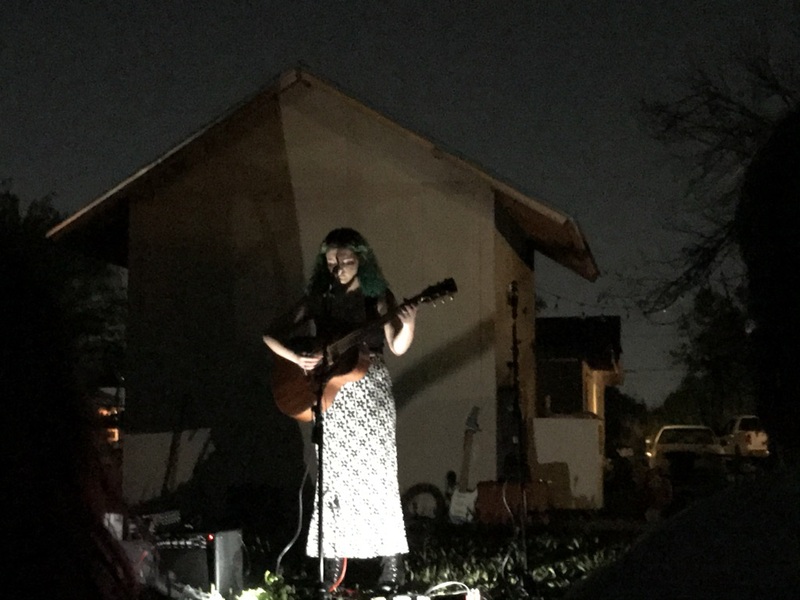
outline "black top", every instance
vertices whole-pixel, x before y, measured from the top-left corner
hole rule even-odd
[[[377,322],[381,317],[378,307],[380,300],[385,300],[385,305],[390,312],[396,307],[396,301],[392,293],[387,289],[383,297],[377,298],[366,297],[359,289],[348,293],[335,289],[321,297],[304,297],[289,313],[278,320],[278,327],[270,329],[279,332],[283,342],[291,346],[296,346],[288,340],[304,337],[314,338],[317,343],[327,344],[337,341],[346,335],[370,322]],[[378,325],[366,330],[362,338],[363,345],[372,353],[382,354],[385,343],[383,325]]]

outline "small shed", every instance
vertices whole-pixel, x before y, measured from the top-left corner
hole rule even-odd
[[[401,489],[423,481],[443,485],[446,473],[461,464],[463,422],[474,405],[482,417],[471,460],[472,481],[495,479],[505,457],[498,456],[498,390],[510,384],[512,315],[506,299],[510,284],[518,285],[519,400],[524,418],[532,419],[535,411],[534,309],[536,261],[542,256],[593,282],[599,272],[582,230],[572,219],[440,143],[375,110],[332,83],[303,69],[293,69],[153,160],[50,231],[50,238],[128,269],[127,362],[125,432],[129,435],[208,430],[209,444],[191,475],[208,510],[223,511],[231,491],[247,485],[294,495],[304,473],[304,457],[308,455],[307,428],[278,412],[270,396],[270,355],[260,340],[263,328],[301,294],[320,240],[333,227],[348,226],[359,230],[370,241],[397,297],[410,297],[428,285],[452,277],[459,287],[453,303],[420,309],[416,342],[403,358],[388,357],[398,405],[398,440]],[[151,477],[164,478],[169,460],[155,452],[149,459]],[[128,485],[129,502],[141,502],[144,486]]]

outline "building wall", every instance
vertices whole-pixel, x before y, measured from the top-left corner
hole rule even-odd
[[[277,102],[264,100],[217,128],[161,171],[162,177],[146,189],[139,189],[130,204],[128,371],[128,403],[125,428],[136,434],[210,427],[214,453],[203,469],[207,511],[223,511],[228,486],[263,485],[296,490],[303,473],[302,440],[295,423],[277,412],[269,392],[267,351],[260,338],[265,325],[301,290],[303,281],[299,237]],[[129,456],[125,460],[151,461],[156,469],[168,458],[162,454]]]
[[[248,483],[295,489],[309,454],[308,428],[277,412],[269,390],[269,355],[260,338],[265,326],[300,295],[321,238],[333,227],[350,226],[362,232],[373,246],[397,297],[408,297],[445,278],[454,277],[459,289],[452,303],[420,307],[416,341],[404,357],[388,357],[398,408],[398,439],[401,489],[423,481],[443,486],[446,471],[460,469],[465,420],[473,406],[479,406],[481,432],[473,438],[472,481],[495,479],[496,313],[496,246],[492,190],[484,181],[382,119],[374,117],[330,90],[297,84],[277,98],[263,98],[205,134],[169,164],[146,190],[139,186],[130,202],[129,285],[130,317],[127,427],[135,434],[210,428],[214,452],[200,473],[210,481],[209,501],[222,511],[228,486]],[[146,457],[161,465],[167,456]]]
[[[281,94],[281,108],[303,255],[304,273],[308,273],[321,239],[333,227],[350,226],[360,231],[371,243],[396,297],[411,297],[427,286],[452,276],[460,289],[452,301],[436,307],[420,306],[415,343],[403,357],[388,357],[398,409],[398,446],[401,489],[423,481],[443,486],[447,470],[460,471],[465,420],[473,406],[481,407],[479,421],[482,431],[473,438],[472,481],[495,477],[495,365],[492,322],[495,314],[493,196],[489,186],[470,172],[443,158],[436,150],[425,146],[386,120],[369,115],[348,100],[325,89],[299,84]]]
[[[599,509],[603,507],[604,439],[604,424],[601,419],[589,418],[556,417],[535,419],[536,435],[536,451],[539,461],[534,470],[535,478],[547,482],[548,502],[550,506],[560,509]]]
[[[576,414],[586,409],[586,395],[587,385],[584,361],[578,358],[550,358],[538,356],[537,361],[537,368],[539,376],[538,385],[538,394],[541,416],[548,416],[552,414]]]

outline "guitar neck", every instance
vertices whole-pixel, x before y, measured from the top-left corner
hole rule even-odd
[[[400,310],[409,306],[415,306],[427,302],[432,302],[446,295],[452,296],[457,290],[455,282],[452,278],[448,278],[433,286],[429,287],[410,299],[406,299],[385,314],[373,320],[336,341],[329,344],[326,349],[325,354],[327,360],[330,365],[340,356],[361,342],[366,333],[374,328],[381,327],[396,317]]]
[[[469,475],[471,458],[472,444],[474,432],[470,430],[465,432],[461,472],[459,482],[459,492],[467,492],[469,489]]]
[[[373,321],[366,325],[346,335],[337,341],[331,344],[330,348],[336,353],[341,354],[359,343],[363,337],[369,330],[380,327],[386,324],[396,315],[396,311],[393,312]]]
[[[375,328],[381,327],[396,317],[400,310],[404,307],[412,304],[412,301],[405,301],[394,309],[388,312],[384,315],[371,321],[365,325],[349,333],[343,337],[329,345],[327,351],[329,359],[333,357],[341,355],[358,344],[362,340],[366,333]]]

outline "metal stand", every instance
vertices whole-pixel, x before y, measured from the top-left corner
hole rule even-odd
[[[523,567],[527,572],[527,546],[526,542],[527,514],[526,484],[531,478],[528,466],[527,447],[527,435],[520,404],[519,379],[519,343],[517,331],[518,297],[517,281],[512,281],[509,286],[507,299],[512,311],[512,375],[513,405],[518,427],[518,455],[519,481],[522,505],[521,526],[521,539],[522,561]]]
[[[317,529],[317,533],[319,568],[319,590],[320,598],[325,600],[331,597],[326,587],[325,578],[325,568],[323,552],[323,440],[324,436],[323,417],[321,407],[324,385],[323,383],[317,391],[317,400],[313,408],[314,422],[312,434],[312,441],[317,445],[317,475],[316,479],[317,499],[317,514],[318,518]]]

